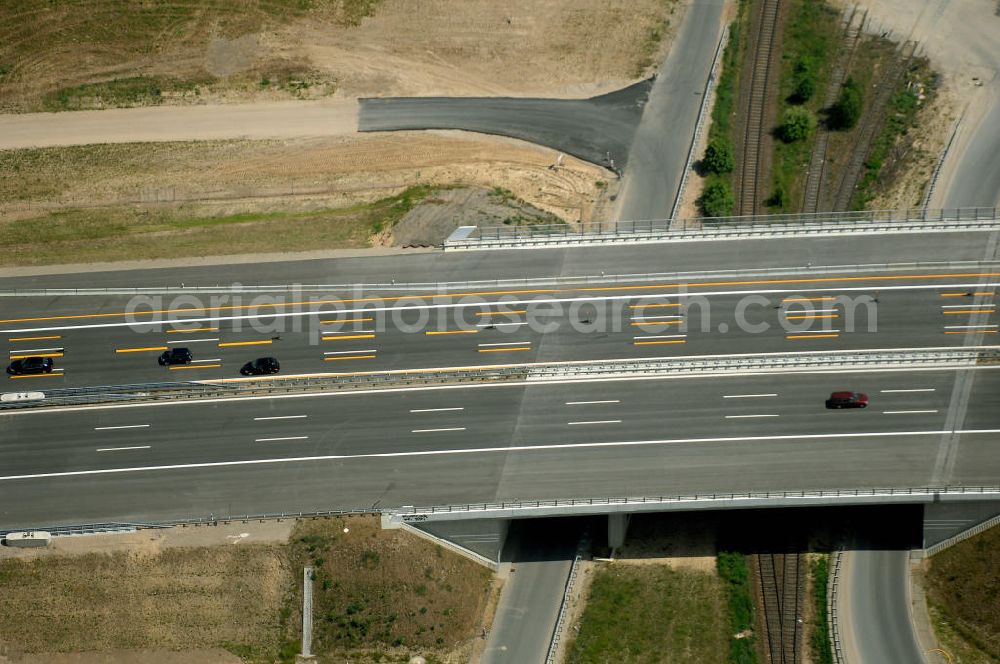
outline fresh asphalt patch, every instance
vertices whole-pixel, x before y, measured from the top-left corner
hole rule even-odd
[[[648,79],[622,89],[603,95],[581,100],[539,98],[417,97],[364,98],[360,100],[359,132],[437,129],[457,129],[511,137],[547,146],[593,163],[620,171],[624,168],[633,139],[654,79]]]

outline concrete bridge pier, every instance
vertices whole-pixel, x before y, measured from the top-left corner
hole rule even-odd
[[[608,546],[612,549],[620,548],[624,543],[630,516],[628,513],[622,512],[612,513],[608,515]]]

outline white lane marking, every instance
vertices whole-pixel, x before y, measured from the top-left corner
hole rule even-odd
[[[744,394],[728,395],[724,395],[723,398],[752,398],[775,397],[779,395],[776,393],[760,393],[758,394]]]
[[[805,308],[801,309],[789,309],[783,312],[787,315],[814,314],[812,313],[830,313],[837,312],[837,309],[816,309]]]
[[[97,448],[96,451],[99,452],[120,451],[129,450],[146,449],[150,449],[151,446],[147,445],[141,446],[127,446],[123,447],[103,448]]]
[[[996,324],[983,324],[981,325],[952,325],[944,326],[944,329],[975,329],[992,328],[996,328],[999,326]]]
[[[266,318],[270,319],[303,316],[322,316],[353,313],[394,312],[442,309],[482,308],[483,303],[463,303],[400,305],[360,309],[349,309],[330,311],[314,310],[310,311],[278,312],[224,316],[217,315],[186,319],[130,322],[56,326],[35,328],[3,329],[0,333],[38,332],[71,329],[126,327],[137,325],[176,325],[184,323],[197,323]],[[696,295],[702,297],[729,297],[753,294],[771,295],[833,292],[837,293],[854,292],[868,292],[875,290],[872,286],[804,289],[762,289],[696,292],[686,295],[680,295],[675,291],[660,293],[650,293],[608,296],[591,295],[579,297],[527,299],[501,302],[504,306],[523,305],[543,306],[547,304],[582,302],[597,302],[654,298],[668,298],[679,299]],[[879,286],[878,291],[937,290],[944,288],[975,288],[1000,286],[999,282],[978,284],[926,284],[895,286]],[[498,323],[477,323],[477,327],[509,325],[527,325],[527,322]],[[412,300],[412,295],[403,298]]]
[[[725,418],[728,419],[735,419],[758,418],[775,418],[781,416],[778,414],[751,414],[749,415],[726,415]]]
[[[522,342],[514,342],[492,343],[479,343],[478,346],[483,347],[489,347],[512,346],[524,346],[529,345],[533,342],[527,341]]]
[[[464,411],[464,407],[444,407],[442,408],[413,409],[408,410],[411,413],[420,413],[435,412],[458,411]]]
[[[631,317],[631,320],[636,321],[644,321],[667,320],[673,320],[682,319],[686,316],[678,315],[663,315],[661,316],[641,316],[637,317],[635,316]]]
[[[276,437],[255,439],[255,442],[273,442],[282,441],[299,440],[303,440],[308,439],[308,436],[291,436],[287,437]]]
[[[289,419],[300,419],[307,418],[309,415],[294,415],[276,416],[272,416],[254,417],[253,420],[256,421],[284,420]]]
[[[938,410],[900,410],[896,411],[883,411],[883,414],[931,414],[938,413]]]
[[[620,403],[620,400],[594,400],[592,401],[577,401],[565,402],[565,405],[580,405],[603,404],[615,404]]]
[[[112,430],[127,429],[148,428],[152,425],[149,424],[138,424],[134,425],[105,426],[101,427],[94,427],[94,431]]]
[[[357,330],[341,331],[324,331],[320,334],[327,336],[346,335],[350,335],[362,333],[374,333],[377,331],[373,329],[355,329]]]
[[[185,344],[203,342],[216,342],[220,340],[220,338],[204,338],[200,339],[191,339],[169,340],[166,342],[169,344]]]
[[[879,391],[882,393],[905,393],[928,392],[934,392],[937,390],[934,388],[914,388],[912,389],[884,389]]]
[[[464,431],[467,429],[464,427],[453,427],[451,428],[444,428],[422,429],[411,430],[411,433],[420,433],[443,432],[460,431]]]
[[[216,358],[214,359],[206,359],[192,360],[190,364],[213,363],[221,362],[221,358]]]
[[[366,350],[360,350],[338,351],[328,351],[324,352],[324,355],[333,355],[348,354],[371,353],[376,353],[378,349],[368,349]]]
[[[477,324],[476,327],[490,327],[513,326],[518,326],[525,325],[529,324],[526,321],[522,322],[506,322],[484,323]]]
[[[477,448],[428,450],[408,452],[365,453],[354,455],[324,455],[178,464],[55,472],[0,476],[0,481],[5,481],[98,475],[122,474],[126,473],[277,464],[345,460],[463,455],[470,454],[503,454],[511,452],[524,452],[600,448],[653,446],[677,444],[692,444],[773,441],[795,441],[808,440],[886,438],[905,436],[928,437],[950,434],[971,435],[994,435],[1000,433],[1000,429],[962,430],[945,430],[885,432],[866,432],[831,434],[815,434],[674,439],[617,441],[582,443],[508,446]]]
[[[617,420],[608,420],[586,421],[567,422],[567,425],[573,426],[574,425],[584,425],[607,424],[613,424],[620,423],[623,421],[619,419]]]
[[[997,306],[994,304],[973,304],[969,304],[959,305],[940,305],[944,309],[954,308],[957,309],[968,309],[972,308],[976,309],[989,308],[994,308]]]
[[[54,348],[49,348],[27,349],[11,349],[9,352],[10,355],[17,354],[37,353],[42,352],[62,352],[66,349],[63,347],[58,347]]]
[[[634,336],[633,339],[636,340],[661,339],[687,338],[687,335],[683,334],[678,334],[676,335],[654,335]]]
[[[839,329],[829,329],[823,328],[818,330],[791,330],[786,332],[793,334],[812,334],[837,333],[842,331]]]

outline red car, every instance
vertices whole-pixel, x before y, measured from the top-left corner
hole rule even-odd
[[[832,393],[826,403],[826,408],[831,409],[854,408],[867,408],[869,401],[868,395],[863,393],[843,391],[844,392],[836,392]]]

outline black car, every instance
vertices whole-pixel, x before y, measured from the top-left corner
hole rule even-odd
[[[182,365],[190,363],[193,359],[192,354],[188,348],[183,348],[177,347],[164,352],[158,357],[158,362],[161,366]]]
[[[9,375],[20,375],[43,374],[51,373],[53,369],[53,359],[49,357],[41,357],[33,356],[13,361],[7,368],[6,371]]]
[[[240,373],[245,376],[255,375],[256,376],[262,375],[275,374],[280,371],[280,365],[277,359],[272,357],[263,357],[247,363],[241,368]]]

